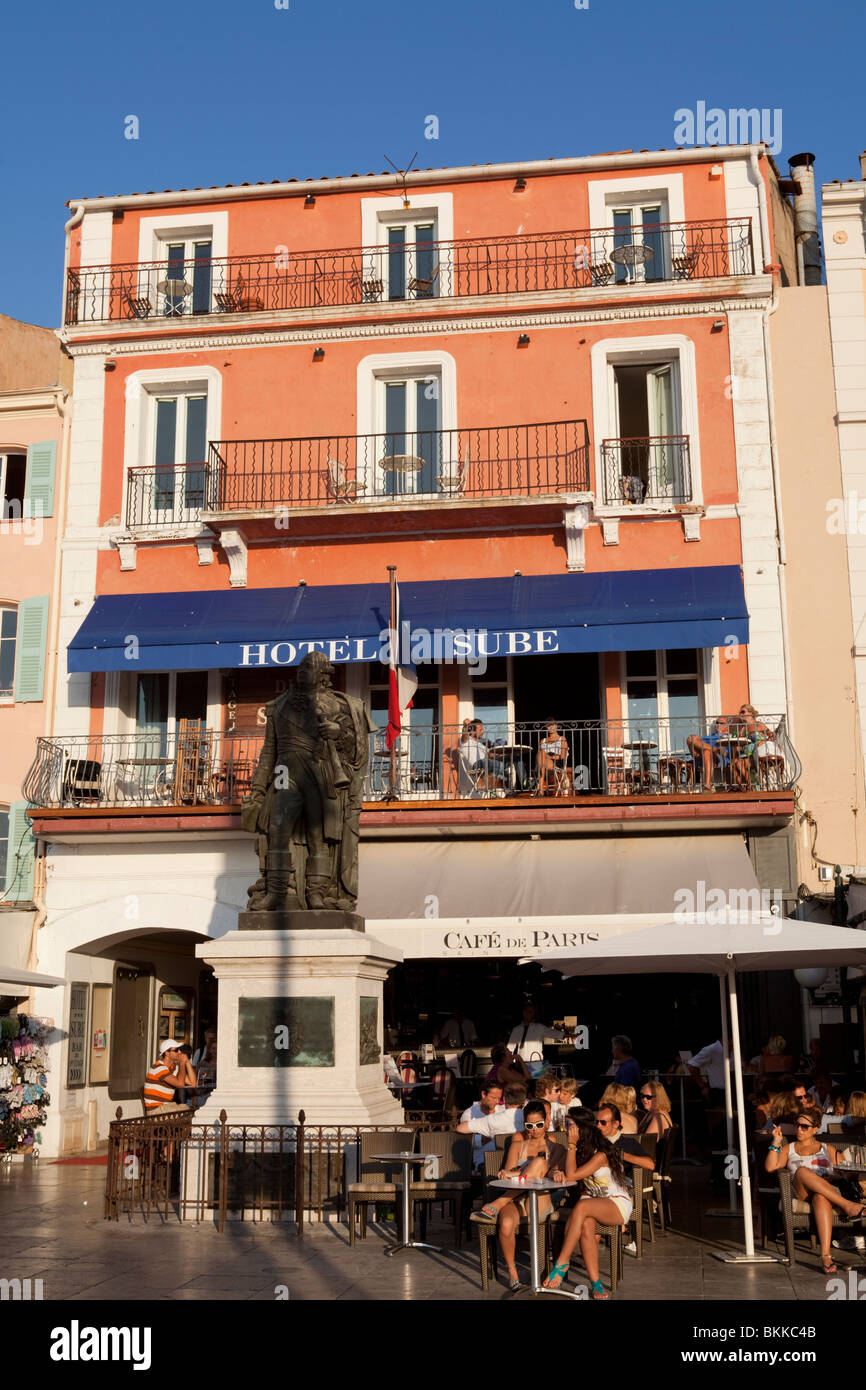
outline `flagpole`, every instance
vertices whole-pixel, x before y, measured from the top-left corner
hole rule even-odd
[[[390,589],[390,632],[391,660],[395,661],[395,644],[400,640],[396,628],[396,565],[388,565]],[[389,753],[389,800],[397,799],[397,744],[396,740],[392,743]]]

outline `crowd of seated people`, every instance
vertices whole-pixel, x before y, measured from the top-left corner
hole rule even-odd
[[[574,795],[576,770],[570,735],[555,719],[545,720],[540,728],[519,733],[512,739],[487,736],[481,718],[464,719],[458,743],[452,752],[457,773],[458,791],[460,796],[534,793],[538,796]],[[760,719],[754,705],[742,704],[736,714],[717,716],[708,732],[688,734],[684,739],[687,755],[659,748],[657,769],[649,760],[641,778],[641,788],[652,786],[669,776],[680,790],[686,777],[690,787],[705,791],[717,789],[747,791],[782,783],[785,759],[775,742],[776,732]],[[604,748],[605,755],[617,754],[616,746]],[[672,730],[670,736],[676,744],[683,737]],[[612,730],[604,737],[614,739]]]
[[[636,1089],[611,1083],[593,1112],[579,1102],[577,1081],[548,1070],[532,1081],[531,1076],[502,1085],[501,1076],[510,1077],[521,1064],[519,1056],[502,1046],[494,1050],[493,1067],[481,1085],[481,1098],[465,1110],[456,1126],[459,1132],[475,1135],[476,1171],[483,1162],[483,1154],[496,1146],[496,1135],[507,1135],[499,1177],[535,1177],[578,1184],[539,1197],[541,1219],[563,1198],[572,1208],[565,1225],[562,1253],[547,1275],[547,1284],[554,1289],[567,1277],[571,1253],[579,1247],[595,1300],[609,1297],[600,1281],[596,1224],[627,1224],[632,1212],[632,1174],[637,1166],[651,1171],[655,1163],[636,1138],[637,1132],[656,1133],[670,1127],[670,1103],[663,1087],[655,1083],[645,1099],[640,1124],[635,1116]],[[497,1224],[497,1236],[505,1262],[509,1290],[517,1292],[522,1282],[516,1264],[516,1237],[521,1220],[525,1217],[526,1197],[492,1190],[482,1191],[482,1213]]]

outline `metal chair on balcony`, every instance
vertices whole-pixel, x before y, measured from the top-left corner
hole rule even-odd
[[[450,495],[462,495],[465,487],[469,463],[469,450],[467,444],[462,461],[452,462],[443,462],[440,473],[436,477],[436,484],[442,493]]]
[[[409,292],[413,293],[420,297],[430,296],[439,274],[439,267],[438,263],[432,269],[429,277],[414,276],[409,279],[408,286]]]
[[[68,758],[64,772],[62,799],[64,803],[70,802],[74,806],[88,805],[99,801],[102,796],[102,763],[96,760]]]
[[[603,287],[609,284],[614,274],[614,266],[608,261],[602,261],[590,265],[589,268],[591,283],[593,287]]]
[[[143,319],[147,319],[152,311],[152,307],[150,299],[145,296],[137,296],[133,295],[129,292],[125,292],[124,297],[124,303],[128,318]]]
[[[248,287],[245,283],[241,272],[239,271],[234,289],[216,293],[215,298],[218,312],[245,312],[260,310],[265,306],[259,294],[250,293]]]
[[[672,262],[673,278],[677,280],[689,280],[695,277],[698,259],[698,250],[695,248],[682,256],[672,256]]]
[[[365,484],[361,483],[355,478],[349,478],[347,472],[347,465],[341,461],[328,457],[327,462],[326,484],[329,495],[336,502],[354,502],[366,489]]]

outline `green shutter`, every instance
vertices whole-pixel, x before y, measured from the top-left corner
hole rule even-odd
[[[49,595],[20,600],[18,611],[18,621],[14,695],[15,702],[38,702],[43,700],[46,648],[48,621]]]
[[[57,445],[55,441],[46,441],[29,445],[27,453],[27,467],[24,516],[53,516],[54,487]]]
[[[30,901],[33,893],[35,841],[30,820],[26,813],[28,801],[19,801],[11,804],[9,812],[9,832],[5,896],[8,901]]]

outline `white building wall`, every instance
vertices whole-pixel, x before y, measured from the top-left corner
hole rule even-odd
[[[779,584],[778,549],[763,330],[763,310],[751,309],[729,314],[730,380],[735,436],[744,585],[750,620],[749,668],[751,700],[759,710],[784,712],[787,708],[781,599]]]
[[[845,516],[854,518],[855,525],[847,527],[846,540],[850,583],[858,706],[862,747],[866,748],[866,180],[824,185],[822,192],[822,220],[835,385],[843,496],[846,501]],[[831,498],[821,498],[821,506],[833,503]]]

